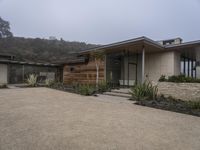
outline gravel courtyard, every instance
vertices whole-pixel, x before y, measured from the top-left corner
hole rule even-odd
[[[4,89],[0,90],[0,150],[170,150],[200,150],[200,118],[188,115],[139,106],[132,104],[134,102],[126,101],[126,100],[108,96],[92,97],[86,97],[78,95],[46,88],[20,88],[16,89]]]

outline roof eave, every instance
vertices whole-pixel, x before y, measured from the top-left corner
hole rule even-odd
[[[120,42],[110,44],[101,46],[99,47],[94,48],[80,52],[79,51],[80,56],[82,54],[87,54],[91,52],[92,51],[104,50],[109,48],[121,46],[123,45],[123,46],[127,44],[133,43],[133,44],[137,42],[141,42],[145,44],[149,44],[158,48],[163,49],[164,49],[164,46],[146,37],[141,37],[133,39]]]

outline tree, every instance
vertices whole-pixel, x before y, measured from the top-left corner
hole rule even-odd
[[[94,59],[96,67],[96,87],[98,90],[99,78],[99,67],[104,59],[105,57],[105,52],[103,51],[92,51],[91,54],[90,54],[93,59]]]
[[[13,35],[11,31],[10,33],[10,26],[9,22],[4,20],[0,17],[0,38],[12,37]]]

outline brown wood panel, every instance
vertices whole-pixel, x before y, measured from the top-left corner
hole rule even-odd
[[[70,65],[65,65],[63,69],[63,80],[64,84],[70,84],[74,83],[85,84],[95,84],[96,82],[96,65],[94,61],[90,61],[86,64],[82,64]],[[104,63],[103,61],[99,67],[99,79],[100,81],[104,80]]]

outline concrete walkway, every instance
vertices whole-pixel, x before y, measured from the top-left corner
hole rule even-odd
[[[123,99],[110,96],[91,97],[87,97],[60,91],[44,88],[20,88],[16,89],[4,89],[0,90],[0,150],[200,150],[200,118],[192,116],[171,112],[150,108],[135,105],[130,101]]]

